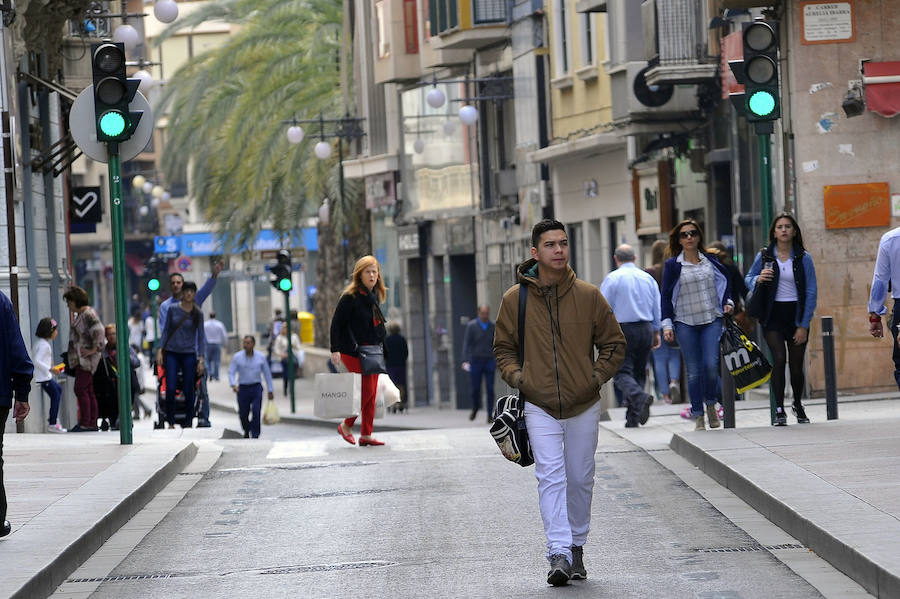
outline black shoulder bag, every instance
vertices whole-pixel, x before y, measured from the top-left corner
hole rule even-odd
[[[348,321],[347,328],[359,357],[362,374],[366,375],[387,373],[383,344],[361,345],[358,343]]]
[[[491,434],[505,458],[524,467],[532,465],[534,461],[526,426],[524,411],[525,400],[518,391],[514,394],[506,395],[497,400],[495,410],[495,418],[490,430]],[[524,365],[525,319],[525,312],[528,289],[521,283],[519,288],[518,315],[518,355],[520,367]]]

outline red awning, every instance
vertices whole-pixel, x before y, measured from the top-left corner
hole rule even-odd
[[[865,88],[866,104],[868,110],[875,112],[884,117],[893,117],[900,113],[900,81],[869,81],[869,78],[880,78],[885,77],[900,78],[900,61],[892,61],[888,62],[864,62],[863,71]]]
[[[145,258],[132,254],[126,254],[125,259],[126,263],[138,277],[143,276],[145,269]]]

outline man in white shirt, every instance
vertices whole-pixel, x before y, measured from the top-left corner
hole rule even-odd
[[[265,379],[267,385],[269,401],[274,398],[272,377],[267,358],[263,353],[255,350],[255,338],[250,335],[245,335],[242,341],[243,351],[237,353],[233,356],[228,373],[230,385],[237,394],[239,416],[244,433],[244,438],[258,438],[260,434],[260,420],[262,396],[261,378]],[[251,411],[253,416],[252,421],[250,417]]]
[[[204,328],[207,340],[206,362],[208,366],[209,376],[210,380],[219,380],[219,372],[221,360],[221,352],[222,348],[227,342],[227,331],[223,323],[216,318],[216,312],[211,312],[208,319],[204,321]]]
[[[898,326],[900,324],[900,280],[900,226],[885,233],[880,240],[868,305],[869,330],[873,337],[880,338],[884,336],[884,332],[881,318],[887,311],[885,304],[890,285],[891,295],[894,300],[892,316],[890,322],[890,332],[893,340],[892,349],[892,357],[894,364],[894,377],[897,384],[900,389],[900,348],[897,343],[898,333]]]

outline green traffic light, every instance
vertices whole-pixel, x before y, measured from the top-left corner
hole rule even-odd
[[[278,281],[278,285],[280,290],[287,292],[292,289],[292,281],[288,278],[283,278]]]
[[[108,137],[115,138],[123,134],[126,128],[126,120],[122,113],[117,111],[110,111],[103,114],[99,121],[99,126],[102,133]]]
[[[150,291],[157,291],[160,287],[160,283],[159,279],[153,278],[148,281],[147,286]]]
[[[766,116],[772,113],[776,107],[776,101],[774,96],[770,91],[764,90],[758,90],[751,95],[747,102],[748,109],[755,115],[760,116]]]

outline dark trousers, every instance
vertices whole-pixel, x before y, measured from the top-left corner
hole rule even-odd
[[[207,343],[206,358],[208,367],[209,377],[213,380],[218,380],[221,360],[221,347],[219,344]]]
[[[898,329],[898,325],[900,325],[900,298],[894,301],[890,326],[891,336],[893,340],[892,351],[892,357],[894,365],[894,377],[899,389],[900,387],[900,350],[897,346]]]
[[[259,383],[247,385],[239,385],[237,396],[239,415],[243,430],[245,433],[249,432],[252,438],[258,438],[260,434],[260,420],[263,386]],[[252,411],[252,420],[250,417]]]
[[[652,322],[632,322],[630,323],[620,323],[626,342],[625,360],[613,379],[615,387],[622,393],[626,409],[626,422],[637,423],[641,409],[650,396],[644,391],[646,379],[646,370],[651,351],[653,340]]]
[[[97,429],[97,420],[99,416],[98,403],[94,390],[93,379],[93,374],[89,371],[80,367],[76,367],[74,387],[79,410],[79,424],[84,428],[93,429]]]
[[[0,407],[0,527],[6,519],[7,513],[7,501],[3,477],[3,438],[6,421],[10,411],[10,408]]]
[[[496,361],[492,358],[472,358],[470,362],[470,375],[472,410],[478,410],[481,406],[481,385],[482,377],[484,380],[486,393],[485,408],[490,417],[493,411],[494,393],[494,379],[496,367]]]
[[[47,394],[50,399],[50,406],[48,423],[52,426],[57,422],[61,396],[61,386],[53,379],[51,379],[40,383],[42,390]]]
[[[177,387],[177,376],[180,368],[182,372],[182,390],[185,401],[185,427],[191,427],[194,413],[197,356],[193,353],[182,353],[166,351],[165,356],[166,388],[166,410],[167,422],[174,425],[175,421],[175,404]]]

